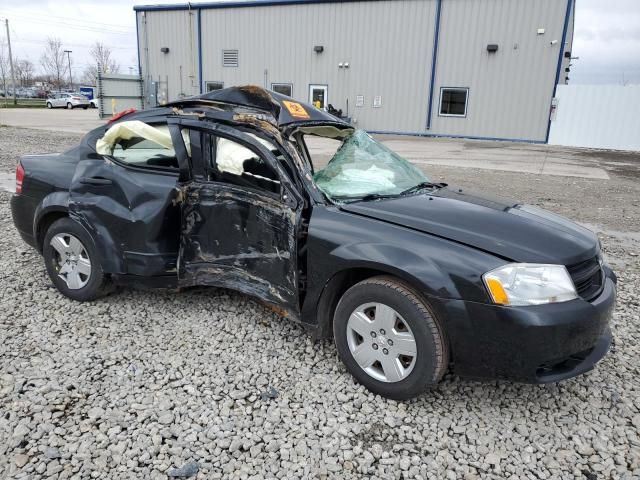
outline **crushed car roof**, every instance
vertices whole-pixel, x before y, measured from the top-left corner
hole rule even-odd
[[[348,127],[349,124],[334,116],[309,104],[298,101],[292,98],[258,86],[249,85],[245,86],[231,87],[217,90],[197,96],[187,98],[169,103],[167,106],[176,106],[212,102],[242,106],[266,112],[273,116],[279,126],[283,126],[298,123],[326,122],[333,123],[341,123]]]

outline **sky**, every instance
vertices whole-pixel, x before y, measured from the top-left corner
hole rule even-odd
[[[89,51],[94,41],[100,41],[112,49],[113,55],[121,67],[121,73],[134,73],[137,69],[136,37],[133,5],[153,3],[185,3],[185,0],[92,0],[76,1],[54,0],[0,0],[0,19],[8,18],[14,57],[29,59],[40,69],[40,56],[48,36],[61,38],[64,49],[71,50],[73,78],[79,78],[90,61]],[[580,58],[573,61],[570,84],[640,84],[640,0],[577,0],[576,27],[572,54]],[[5,39],[4,25],[0,25],[0,42]]]

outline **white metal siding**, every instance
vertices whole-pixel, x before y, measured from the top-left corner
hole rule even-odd
[[[293,96],[302,101],[309,101],[309,84],[328,84],[328,102],[345,113],[348,99],[350,116],[363,128],[400,131],[412,129],[425,123],[433,37],[435,1],[408,0],[402,1],[362,2],[213,9],[202,11],[203,81],[223,81],[225,86],[253,83],[270,88],[272,83],[293,83]],[[238,68],[223,68],[220,63],[222,49],[238,49],[240,59]],[[365,95],[364,107],[355,108],[356,95]],[[382,96],[382,108],[372,108],[374,96]],[[322,54],[314,51],[316,44],[324,47]],[[349,68],[338,68],[340,62],[349,62]]]
[[[549,144],[558,145],[623,150],[640,150],[640,95],[640,86],[596,85],[559,85],[557,92],[558,104],[556,118],[552,123]]]
[[[180,95],[189,96],[199,93],[198,75],[197,10],[163,11],[159,12],[151,11],[137,13],[140,56],[142,71],[142,77],[148,90],[150,81],[159,81],[166,86],[167,101],[177,99]],[[163,47],[169,47],[169,53],[160,52]],[[221,52],[217,60],[221,63]]]
[[[442,4],[441,25],[433,109],[432,132],[439,134],[545,141],[551,102],[562,38],[567,2],[558,0],[444,0]],[[439,117],[440,87],[469,87],[467,118]],[[499,44],[499,51],[491,54],[487,52],[487,44]],[[545,28],[545,35],[537,35],[538,28]],[[557,40],[557,45],[551,45],[552,40]]]
[[[437,0],[381,0],[332,3],[213,8],[201,9],[202,88],[209,81],[223,82],[225,86],[256,84],[270,88],[272,83],[293,84],[293,97],[308,102],[310,84],[328,85],[328,101],[335,107],[348,113],[359,127],[376,131],[545,141],[558,60],[561,50],[567,0],[443,0],[434,92],[431,130],[426,130]],[[177,98],[180,92],[189,95],[200,92],[198,64],[197,3],[191,11],[150,11],[137,13],[143,78],[168,79],[168,101]],[[469,87],[469,101],[466,118],[438,117],[441,87]],[[221,52],[226,49],[239,51],[239,67],[223,67]],[[488,43],[499,44],[498,52],[490,55],[486,49]],[[364,107],[355,107],[357,95],[364,95]],[[382,107],[373,108],[375,96],[381,97]],[[313,50],[317,44],[325,50],[318,54]],[[170,47],[168,55],[160,52],[162,46]],[[338,68],[340,62],[349,62],[349,68]],[[545,28],[545,35],[537,35],[538,28]],[[571,46],[571,29],[565,47]]]

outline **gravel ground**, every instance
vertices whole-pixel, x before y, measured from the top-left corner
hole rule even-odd
[[[609,355],[590,374],[555,385],[536,386],[496,382],[473,382],[448,375],[437,388],[410,402],[395,402],[372,395],[354,382],[338,360],[332,342],[314,342],[299,329],[246,297],[218,289],[196,289],[181,293],[146,292],[127,290],[90,304],[74,303],[58,294],[46,276],[41,258],[22,242],[13,228],[7,194],[0,193],[0,431],[0,478],[162,478],[192,475],[196,478],[423,478],[603,479],[640,478],[640,348],[638,291],[640,287],[638,221],[639,183],[629,165],[608,182],[446,168],[431,169],[432,176],[479,190],[491,190],[537,204],[599,228],[607,253],[620,278],[619,302],[612,321],[615,342]],[[12,171],[17,155],[63,149],[79,137],[0,127],[0,171]]]

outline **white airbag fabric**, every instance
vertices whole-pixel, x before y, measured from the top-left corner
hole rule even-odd
[[[169,150],[174,150],[170,134],[167,126],[162,129],[154,127],[140,121],[135,120],[129,121],[121,122],[109,128],[103,137],[96,142],[96,150],[98,154],[105,155],[112,155],[115,146],[119,140],[129,140],[133,138],[143,138],[152,141]]]

